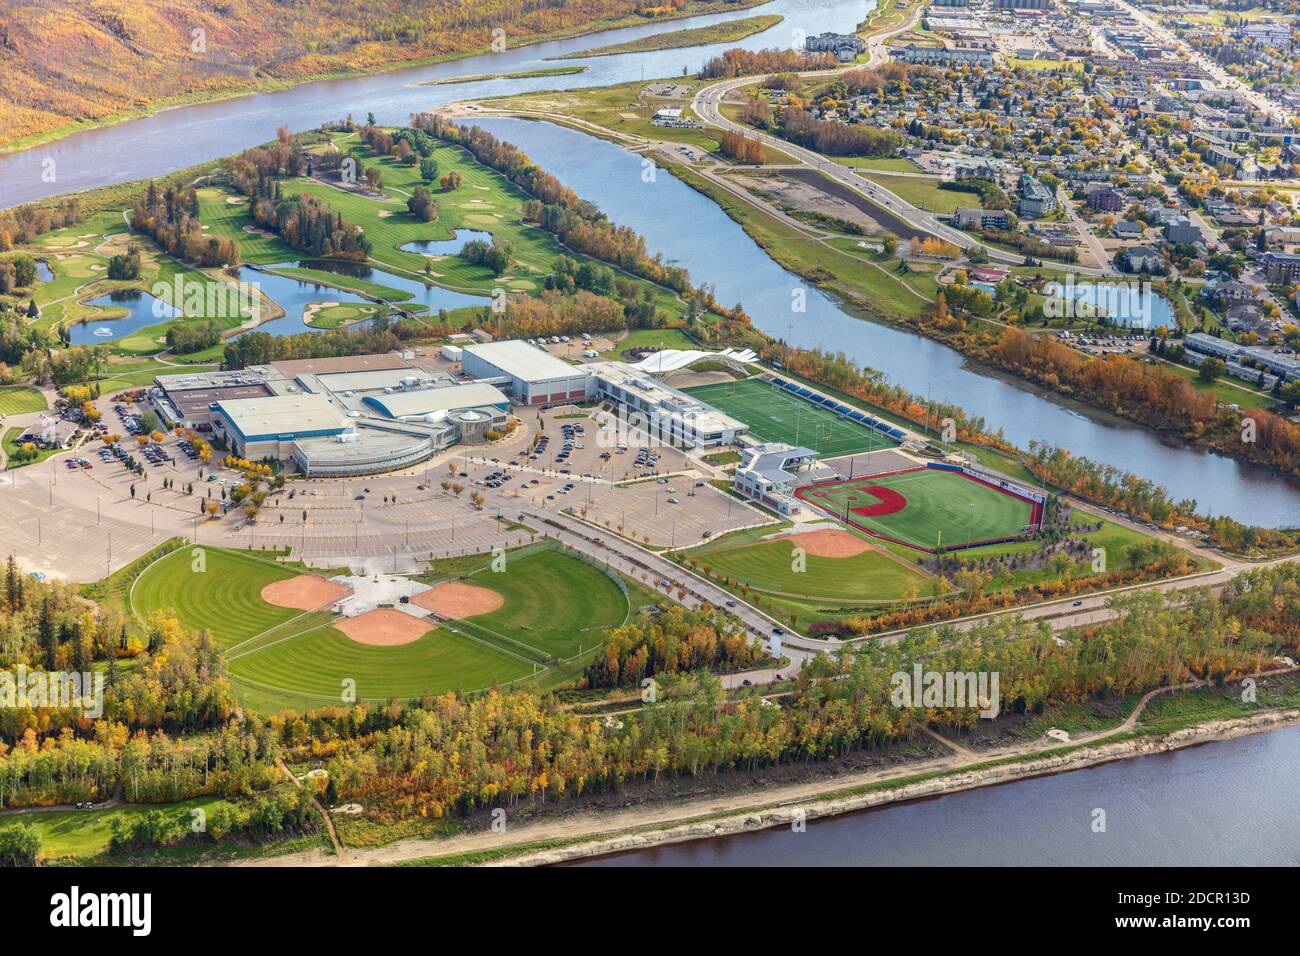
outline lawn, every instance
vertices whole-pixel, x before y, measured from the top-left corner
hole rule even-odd
[[[773,441],[812,448],[826,458],[892,447],[892,442],[866,427],[783,391],[758,379],[694,387],[685,389],[692,396],[746,422],[752,435],[761,441]]]
[[[396,646],[365,645],[354,641],[333,626],[336,616],[330,611],[305,612],[271,605],[260,597],[266,584],[296,576],[301,570],[255,554],[215,548],[202,549],[204,564],[199,571],[192,548],[184,547],[159,560],[140,574],[128,597],[128,608],[145,620],[151,611],[172,610],[186,629],[206,628],[214,643],[226,652],[227,671],[246,707],[263,712],[339,703],[347,679],[359,700],[378,701],[509,684],[545,671],[555,662],[595,648],[607,627],[623,624],[629,613],[629,601],[618,584],[601,570],[555,549],[525,550],[507,558],[504,572],[492,572],[488,555],[440,563],[421,579],[431,583],[459,576],[501,594],[505,603],[498,610],[470,619],[433,627],[419,640]]]
[[[504,571],[491,571],[491,557],[481,555],[468,562],[438,564],[420,579],[431,582],[457,577],[499,593],[505,601],[501,609],[453,624],[470,635],[517,654],[539,660],[569,658],[599,643],[604,628],[623,624],[629,612],[628,599],[610,576],[584,561],[553,549],[526,551],[517,556],[507,555]]]
[[[61,450],[57,448],[47,449],[38,448],[36,456],[30,459],[20,461],[15,457],[20,447],[19,439],[26,429],[15,427],[3,429],[0,441],[6,456],[6,470],[20,467],[41,462],[58,453]]]
[[[0,416],[14,415],[47,410],[47,404],[43,395],[39,390],[26,386],[0,387]]]
[[[873,548],[851,557],[834,558],[807,554],[805,570],[796,572],[791,550],[799,544],[798,534],[782,540],[764,540],[711,549],[698,549],[688,554],[712,568],[712,573],[728,576],[757,590],[781,596],[814,601],[832,601],[844,604],[859,602],[896,601],[912,590],[919,591],[924,587],[925,577],[901,562]]]
[[[329,625],[234,656],[227,668],[236,685],[275,694],[282,707],[292,705],[315,707],[342,703],[344,681],[353,681],[357,700],[377,702],[418,697],[426,691],[437,694],[458,689],[469,691],[485,689],[495,683],[503,685],[535,673],[533,665],[445,628],[434,628],[415,642],[389,647],[360,644]]]
[[[23,823],[32,824],[40,834],[43,854],[47,860],[72,859],[83,861],[107,852],[112,833],[112,823],[116,818],[129,822],[152,810],[159,809],[172,813],[188,813],[191,809],[202,808],[209,811],[217,804],[227,802],[211,795],[179,803],[158,805],[152,804],[124,804],[104,810],[88,811],[37,811],[0,817],[0,830]],[[109,794],[102,794],[98,799],[105,799]]]
[[[959,208],[979,205],[979,193],[940,188],[941,179],[937,177],[921,177],[897,176],[864,170],[863,176],[890,191],[908,203],[931,212],[950,214]]]
[[[616,348],[620,359],[632,350],[650,349],[658,350],[669,349],[690,350],[700,348],[685,332],[674,328],[662,329],[638,329],[630,331],[624,338],[618,341]]]
[[[145,620],[152,611],[172,610],[186,629],[206,628],[215,645],[226,650],[302,615],[298,610],[271,605],[261,598],[261,590],[269,583],[295,577],[298,569],[277,566],[272,560],[237,551],[215,548],[202,548],[202,565],[191,548],[182,548],[164,557],[140,575],[128,597],[128,609]]]
[[[1035,510],[1030,502],[951,471],[927,468],[802,488],[798,493],[803,500],[872,534],[923,550],[965,546],[971,542],[984,542],[1014,537],[1030,524]]]

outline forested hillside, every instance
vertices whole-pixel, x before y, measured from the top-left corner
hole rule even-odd
[[[495,28],[503,28],[508,46],[531,41],[545,34],[576,32],[592,26],[621,25],[752,5],[738,0],[388,0],[357,3],[352,0],[6,0],[0,24],[0,144],[103,120],[198,94],[265,87],[327,73],[373,68],[398,61],[449,56],[490,46]]]

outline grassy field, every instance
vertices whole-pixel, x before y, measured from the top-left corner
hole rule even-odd
[[[784,19],[781,15],[768,14],[721,22],[702,27],[674,31],[643,37],[623,43],[602,46],[564,55],[562,59],[572,59],[680,48],[736,41],[772,28]]]
[[[643,94],[650,82],[635,82],[596,88],[519,94],[483,102],[494,107],[509,110],[536,111],[568,117],[599,126],[615,134],[626,134],[644,139],[691,145],[713,153],[726,162],[731,162],[718,154],[717,129],[661,126],[652,123],[655,112],[664,107],[681,108],[686,119],[696,119],[689,105],[694,93],[705,82],[693,77],[673,77],[672,82],[687,88],[686,94],[681,98],[658,97]],[[787,154],[771,147],[764,147],[765,164],[794,164],[794,160]],[[724,115],[732,112],[732,104],[723,104]]]
[[[708,546],[690,551],[688,555],[711,567],[712,573],[725,575],[764,593],[812,601],[831,601],[841,604],[897,601],[911,590],[918,591],[924,586],[925,576],[901,562],[874,548],[850,557],[833,558],[807,554],[805,570],[795,571],[791,550],[799,544],[798,534],[782,540],[726,541],[716,547]]]
[[[607,627],[623,623],[629,612],[629,601],[615,581],[599,569],[557,550],[540,550],[507,558],[505,571],[497,573],[488,568],[489,555],[440,563],[421,579],[430,583],[460,576],[500,594],[505,602],[497,611],[432,628],[417,641],[392,647],[359,644],[333,626],[336,616],[330,611],[307,612],[271,605],[260,597],[265,585],[297,576],[302,570],[255,554],[214,548],[203,549],[203,570],[196,570],[192,548],[184,547],[165,556],[139,575],[127,598],[128,609],[145,620],[152,611],[172,610],[186,629],[206,628],[214,643],[226,652],[227,671],[246,706],[264,712],[337,703],[347,680],[359,699],[379,702],[453,690],[476,691],[495,684],[505,685],[546,672],[555,663],[595,648]]]
[[[39,463],[59,453],[60,449],[38,449],[35,457],[24,461],[19,461],[14,458],[20,447],[19,439],[25,430],[19,427],[5,428],[0,436],[0,444],[3,448],[6,456],[6,470]]]
[[[932,468],[885,476],[864,478],[804,490],[802,498],[837,516],[843,516],[863,529],[924,549],[956,546],[1018,535],[1030,522],[1033,508],[1027,501],[1004,493],[956,473]],[[889,514],[869,515],[854,513],[853,509],[875,506],[883,499],[877,489],[901,495],[905,500],[901,509]]]
[[[48,406],[42,393],[36,389],[25,386],[15,386],[13,387],[0,387],[0,416],[14,415],[46,410]]]
[[[261,591],[267,584],[294,577],[300,572],[294,568],[278,566],[273,560],[242,552],[216,548],[201,548],[202,565],[193,549],[183,548],[166,556],[140,575],[128,597],[128,607],[137,617],[146,619],[152,611],[173,610],[182,625],[189,629],[206,628],[215,645],[227,650],[300,616],[302,611],[272,605],[262,600]]]
[[[603,628],[623,623],[628,613],[628,600],[611,578],[598,568],[553,549],[507,557],[504,572],[491,571],[491,557],[482,556],[439,563],[421,579],[429,582],[464,577],[468,582],[497,592],[505,601],[500,609],[453,625],[465,628],[468,634],[537,660],[568,658],[596,645]]]
[[[752,435],[762,441],[774,441],[813,448],[823,456],[831,457],[892,447],[893,443],[864,426],[780,390],[757,378],[684,389],[695,397],[747,422]]]
[[[116,818],[128,823],[154,809],[185,813],[192,809],[200,808],[211,811],[216,804],[226,802],[216,797],[201,797],[181,803],[158,806],[151,804],[126,804],[99,811],[39,811],[0,817],[0,830],[23,823],[33,824],[41,836],[43,852],[47,860],[86,860],[106,852],[112,835],[112,823]]]
[[[616,351],[621,358],[632,350],[647,349],[671,349],[690,350],[700,347],[685,332],[674,328],[662,329],[638,329],[630,331],[625,337],[617,342]]]
[[[781,266],[843,299],[849,308],[883,320],[912,321],[929,311],[934,295],[935,282],[932,276],[924,276],[921,283],[913,275],[897,273],[898,260],[867,253],[856,245],[859,240],[833,239],[823,242],[810,241],[807,233],[721,188],[682,165],[676,164],[671,167],[674,175],[715,202],[734,220]],[[928,295],[919,291],[923,286],[929,289]]]
[[[979,197],[977,193],[940,188],[941,179],[934,177],[897,176],[864,170],[865,177],[892,192],[908,203],[928,211],[949,214],[959,208],[979,205]]]

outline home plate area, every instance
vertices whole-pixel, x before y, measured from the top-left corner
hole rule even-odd
[[[367,574],[332,578],[332,583],[351,591],[351,595],[338,602],[334,607],[343,617],[336,623],[337,628],[359,643],[383,646],[393,646],[416,641],[434,627],[438,620],[457,620],[497,610],[503,603],[503,596],[489,589],[457,581],[440,582],[432,586],[397,575]]]

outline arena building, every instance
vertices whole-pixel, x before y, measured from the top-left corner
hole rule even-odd
[[[327,477],[379,473],[415,464],[454,444],[487,442],[509,428],[509,400],[501,390],[486,382],[457,382],[440,360],[421,361],[420,355],[386,355],[278,362],[236,371],[158,377],[150,399],[169,425],[181,425],[207,432],[234,454],[251,460],[272,459],[293,463],[302,474]]]
[[[461,361],[465,374],[500,386],[508,391],[514,404],[534,406],[584,401],[592,398],[592,382],[586,366],[571,365],[522,340],[508,340],[465,346],[461,351]]]
[[[746,424],[652,377],[651,371],[611,360],[573,366],[521,339],[464,346],[455,356],[411,350],[386,354],[279,361],[235,371],[158,376],[149,399],[169,426],[186,426],[212,435],[219,446],[249,460],[272,459],[293,463],[302,474],[327,477],[379,473],[413,465],[452,445],[490,442],[510,428],[510,405],[532,407],[600,399],[617,403],[634,424],[662,440],[687,449],[733,444],[749,431]]]

